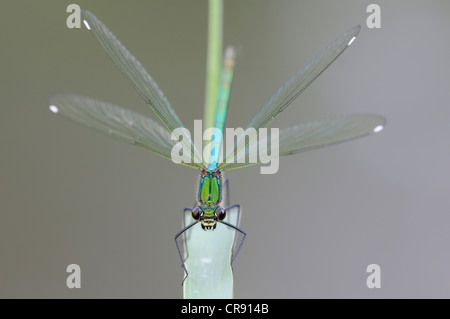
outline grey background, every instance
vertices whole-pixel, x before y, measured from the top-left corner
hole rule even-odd
[[[449,107],[450,1],[376,1],[382,8],[382,29],[370,30],[365,26],[367,5],[373,1],[309,1],[225,0],[224,44],[235,44],[238,50],[228,126],[244,126],[287,79],[333,39],[358,23],[364,25],[356,42],[304,93],[272,125],[280,127],[325,116],[368,112],[385,116],[389,122],[385,132],[364,139],[283,159],[276,175],[260,175],[258,166],[230,172],[232,202],[243,205],[242,228],[249,234],[235,265],[235,298],[311,298],[450,297],[449,208]],[[48,112],[47,98],[56,93],[77,93],[118,104],[150,116],[154,116],[86,30],[70,30],[65,26],[67,5],[75,1],[3,1],[0,13],[0,146],[0,297],[64,298],[97,297],[182,298],[182,274],[173,236],[180,229],[182,208],[193,204],[197,172],[71,123]],[[188,128],[202,117],[205,79],[207,0],[173,1],[80,1],[75,2],[96,14],[152,74]],[[66,287],[66,267],[73,262],[82,266],[82,288],[70,290]],[[382,289],[366,288],[366,267],[373,262],[382,266]]]

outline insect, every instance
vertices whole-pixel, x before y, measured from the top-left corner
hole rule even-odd
[[[65,94],[55,96],[50,99],[50,111],[123,141],[131,143],[170,160],[172,149],[176,142],[171,139],[171,134],[175,129],[184,127],[171,105],[158,86],[141,64],[121,43],[103,23],[87,10],[82,10],[81,15],[85,26],[91,32],[139,94],[162,122],[163,126],[149,118],[114,105],[82,96]],[[222,223],[231,229],[240,232],[242,239],[234,245],[233,258],[235,257],[246,234],[237,227],[239,206],[235,205],[228,208],[223,205],[223,194],[228,185],[227,181],[223,179],[223,171],[240,168],[262,162],[249,163],[232,161],[252,149],[252,141],[248,141],[242,135],[231,149],[226,152],[225,160],[219,162],[217,153],[211,153],[209,163],[205,164],[190,138],[179,141],[196,161],[181,164],[200,170],[200,180],[195,207],[186,211],[193,217],[193,222],[185,227],[176,237],[177,242],[188,229],[199,223],[204,230],[214,230],[218,223]],[[381,131],[385,124],[385,119],[377,115],[365,114],[353,115],[323,119],[287,127],[279,131],[279,156],[281,157],[369,135]],[[258,129],[266,127],[333,62],[339,57],[354,40],[359,32],[361,26],[356,26],[338,38],[324,49],[285,83],[256,115],[246,128]],[[215,121],[215,127],[223,131],[227,110],[234,63],[234,51],[230,46],[226,51]],[[221,144],[221,139],[216,139],[215,143]],[[233,215],[227,217],[227,210]]]

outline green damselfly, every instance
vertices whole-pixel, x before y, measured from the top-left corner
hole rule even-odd
[[[89,11],[81,10],[83,22],[144,100],[162,122],[163,126],[149,118],[114,105],[82,96],[65,94],[55,96],[50,99],[50,110],[55,113],[81,124],[143,148],[170,160],[172,148],[177,141],[171,140],[171,133],[176,129],[184,126],[167,99],[152,78],[137,59],[126,49],[106,26]],[[201,157],[193,142],[188,139],[182,139],[183,146],[197,161],[182,164],[200,170],[200,179],[196,201],[194,207],[185,209],[185,228],[176,235],[176,242],[181,258],[185,259],[186,253],[183,247],[187,230],[199,223],[204,230],[214,230],[218,223],[222,223],[237,234],[232,249],[231,262],[235,259],[246,234],[238,228],[239,220],[239,205],[230,206],[222,200],[229,183],[222,176],[224,171],[240,168],[262,162],[248,163],[233,160],[252,150],[252,144],[256,141],[248,141],[242,135],[230,150],[225,153],[225,160],[219,161],[217,152],[211,155],[207,164]],[[381,131],[385,124],[385,118],[367,113],[318,120],[289,127],[279,130],[279,156],[281,157],[369,135]],[[258,129],[266,127],[333,62],[337,59],[354,40],[359,32],[361,26],[356,26],[338,38],[324,49],[284,84],[269,101],[256,115],[246,128]],[[230,46],[226,51],[222,71],[222,77],[214,126],[223,132],[233,72],[234,50]],[[222,143],[221,139],[215,139],[216,144]]]

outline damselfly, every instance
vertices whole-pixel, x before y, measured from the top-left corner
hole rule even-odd
[[[144,100],[162,122],[164,126],[144,116],[114,105],[89,98],[75,95],[58,95],[50,99],[50,110],[55,113],[81,124],[143,148],[170,160],[172,148],[177,141],[171,139],[171,134],[175,129],[184,127],[171,105],[155,82],[141,64],[119,41],[108,28],[89,11],[82,10],[82,18],[85,26],[90,31]],[[185,222],[192,220],[175,238],[181,255],[180,241],[187,230],[198,223],[206,230],[214,230],[219,222],[240,233],[240,239],[236,241],[233,247],[232,260],[236,255],[245,235],[237,226],[239,211],[239,206],[224,207],[223,198],[224,188],[223,171],[239,168],[262,162],[248,163],[233,160],[252,150],[252,144],[257,141],[247,141],[242,135],[231,149],[227,150],[225,160],[219,161],[217,152],[211,154],[208,164],[201,158],[200,152],[189,138],[179,141],[196,161],[181,164],[201,170],[197,196],[194,208],[185,211],[192,217],[185,218]],[[377,115],[359,114],[318,120],[285,128],[279,131],[279,156],[281,157],[369,135],[381,131],[385,124],[385,119]],[[251,121],[247,128],[264,129],[276,117],[324,71],[352,43],[359,32],[361,26],[356,26],[338,38],[324,49],[285,83]],[[233,75],[234,51],[230,46],[226,51],[215,121],[216,128],[223,132],[231,84]],[[216,139],[216,143],[220,144],[222,140]],[[233,215],[227,217],[227,210]]]

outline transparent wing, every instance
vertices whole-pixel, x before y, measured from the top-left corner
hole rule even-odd
[[[121,71],[130,82],[144,100],[156,114],[158,118],[162,121],[167,129],[171,132],[175,129],[184,127],[174,110],[165,96],[156,83],[141,64],[125,47],[115,36],[97,17],[83,8],[80,13],[84,23]],[[190,140],[183,140],[182,143],[185,149],[191,151],[194,157],[197,157],[197,162],[201,157]]]
[[[123,141],[136,145],[159,155],[167,159],[171,159],[171,151],[175,142],[171,140],[171,133],[165,128],[156,122],[139,114],[123,108],[108,103],[77,95],[62,94],[50,98],[50,110],[57,114],[73,121],[77,123],[101,132]],[[184,165],[199,169],[199,165],[195,164],[183,163]]]
[[[379,132],[384,128],[386,121],[383,117],[375,115],[365,114],[354,115],[328,118],[309,122],[288,127],[279,131],[279,156],[281,157],[347,141],[366,136]],[[245,153],[257,152],[264,148],[267,153],[266,161],[276,156],[276,154],[272,154],[271,139],[271,135],[268,133],[266,137],[259,135],[259,147],[256,145],[258,141],[256,139],[245,148],[246,152],[240,152],[236,162],[224,165],[224,170],[229,170],[256,164],[261,163],[261,159],[256,156],[258,154],[249,154],[249,159],[253,156],[258,159],[256,163],[238,163],[243,161]]]
[[[285,83],[261,110],[257,114],[246,128],[254,127],[258,133],[259,128],[265,127],[287,107],[300,94],[330,65],[338,58],[353,41],[359,32],[361,27],[355,26],[344,34],[338,38],[324,49]],[[245,148],[246,144],[245,138],[239,138],[233,150],[228,150],[226,161],[229,161],[229,158],[239,156],[236,154]]]

